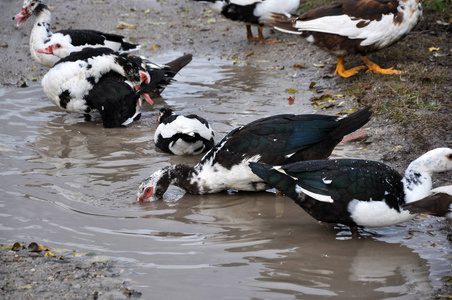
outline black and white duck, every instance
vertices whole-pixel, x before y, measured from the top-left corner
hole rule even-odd
[[[277,42],[277,39],[266,39],[263,34],[263,27],[271,18],[272,12],[284,14],[285,13],[295,13],[299,6],[300,0],[287,0],[283,1],[279,0],[194,0],[200,2],[207,2],[213,10],[230,20],[245,23],[247,32],[247,39],[251,41],[257,41],[260,43],[272,43]],[[258,37],[254,37],[251,28],[252,24],[253,25],[258,27]]]
[[[157,121],[159,124],[154,135],[154,141],[156,146],[163,151],[176,155],[198,155],[211,149],[215,145],[214,138],[215,134],[209,123],[203,118],[195,114],[186,115],[186,116],[176,114],[172,109],[167,108],[160,109]]]
[[[141,95],[152,104],[152,100],[147,93],[158,86],[164,75],[164,71],[160,70],[160,74],[154,72],[152,76],[134,60],[129,60],[126,54],[121,55],[108,48],[85,48],[81,51],[72,53],[68,56],[59,60],[57,64],[49,70],[42,80],[41,84],[48,98],[61,109],[71,112],[86,114],[98,109],[102,116],[105,127],[115,127],[130,124],[130,118],[137,120],[141,103],[138,99]]]
[[[17,26],[21,25],[32,16],[37,17],[30,35],[30,52],[33,59],[37,62],[45,66],[52,67],[60,58],[53,55],[45,55],[35,50],[46,48],[48,45],[57,43],[64,44],[66,48],[71,48],[68,53],[81,50],[86,47],[106,47],[116,51],[121,51],[128,52],[140,49],[140,46],[135,44],[126,42],[123,36],[114,34],[106,33],[95,30],[61,30],[52,34],[51,27],[51,12],[48,6],[41,0],[24,0],[22,10],[12,19],[18,21]]]
[[[230,189],[242,191],[263,191],[269,187],[264,181],[252,172],[249,166],[249,162],[261,162],[271,164],[283,164],[305,160],[327,158],[344,136],[360,128],[369,121],[371,114],[370,108],[368,107],[342,118],[318,114],[298,115],[288,114],[271,116],[266,118],[259,119],[244,126],[236,128],[227,135],[213,148],[205,155],[197,165],[191,166],[181,164],[168,166],[155,172],[141,183],[138,189],[136,200],[141,202],[148,201],[155,201],[161,199],[168,188],[172,184],[179,187],[192,194],[203,194],[214,193]]]
[[[303,161],[285,165],[250,163],[250,168],[260,178],[292,199],[308,213],[317,220],[328,223],[338,223],[354,227],[377,227],[388,226],[410,220],[418,214],[412,212],[404,206],[430,195],[432,188],[432,173],[452,170],[452,148],[437,148],[426,153],[415,160],[409,165],[403,176],[393,169],[382,163],[368,160],[346,159],[323,160]]]
[[[172,82],[175,75],[184,67],[191,62],[193,57],[192,54],[185,54],[165,64],[157,64],[142,56],[131,55],[123,53],[114,53],[107,48],[94,50],[85,50],[86,55],[81,56],[85,57],[91,53],[98,55],[105,53],[105,55],[120,55],[123,57],[127,57],[127,60],[136,66],[141,66],[142,69],[152,76],[154,70],[161,70],[165,71],[163,77],[159,83],[155,88],[147,93],[151,97],[158,97],[168,85]],[[60,58],[60,59],[65,58],[74,52],[63,43],[48,44],[46,48],[41,49],[37,49],[37,52],[44,54],[51,55]],[[72,57],[80,57],[76,54],[73,54]],[[152,104],[149,98],[148,102]]]
[[[330,5],[309,11],[297,17],[281,14],[274,14],[272,24],[274,28],[287,33],[300,35],[310,42],[337,56],[337,65],[335,73],[343,77],[350,77],[366,67],[360,66],[347,70],[344,66],[344,56],[359,54],[370,71],[386,74],[401,74],[402,72],[393,68],[383,69],[369,59],[367,55],[392,45],[398,41],[411,31],[421,19],[422,13],[421,0],[390,0],[386,1],[372,0],[340,0]]]

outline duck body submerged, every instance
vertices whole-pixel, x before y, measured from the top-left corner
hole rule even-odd
[[[197,155],[205,152],[211,149],[214,145],[214,131],[205,119],[193,114],[185,116],[175,114],[171,109],[167,108],[160,109],[158,119],[159,125],[156,130],[154,136],[154,141],[157,147],[165,152],[177,155]]]

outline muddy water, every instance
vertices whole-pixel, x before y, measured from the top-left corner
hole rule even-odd
[[[0,244],[37,241],[54,247],[75,249],[79,252],[94,252],[98,255],[117,258],[133,288],[143,293],[145,299],[264,299],[323,298],[348,299],[352,297],[412,299],[427,297],[441,285],[441,278],[449,273],[451,267],[450,252],[444,237],[430,232],[436,221],[432,218],[415,220],[410,223],[383,229],[362,231],[360,238],[353,238],[346,228],[321,226],[289,199],[269,193],[225,193],[203,196],[186,195],[178,188],[171,188],[162,202],[143,204],[133,203],[138,182],[157,169],[171,163],[196,163],[200,157],[172,157],[155,150],[151,141],[155,127],[156,110],[165,105],[183,113],[197,113],[209,119],[217,132],[217,140],[235,127],[260,117],[283,112],[310,113],[314,110],[308,105],[309,93],[299,93],[294,104],[289,105],[286,89],[291,87],[275,81],[265,72],[251,66],[235,66],[229,61],[201,57],[194,60],[177,78],[177,82],[164,93],[162,99],[155,99],[155,108],[145,107],[141,121],[127,128],[105,129],[96,121],[86,122],[82,116],[61,112],[48,101],[38,82],[27,88],[0,87],[0,166]],[[352,145],[340,145],[334,155],[341,157],[376,158],[375,154]],[[301,91],[308,90],[309,83],[296,87]],[[167,61],[172,57],[161,57],[155,61]]]

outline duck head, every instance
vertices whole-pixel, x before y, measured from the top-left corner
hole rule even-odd
[[[151,202],[156,201],[162,199],[164,194],[168,188],[172,181],[171,174],[171,167],[169,166],[159,170],[155,172],[149,177],[140,183],[136,198],[137,202]]]
[[[18,21],[17,26],[18,27],[24,23],[30,16],[35,15],[42,11],[42,10],[47,8],[46,4],[42,3],[44,2],[40,0],[25,0],[23,4],[23,6],[21,10],[13,19]]]

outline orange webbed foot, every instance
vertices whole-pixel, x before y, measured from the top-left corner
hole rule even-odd
[[[405,73],[404,71],[396,70],[395,69],[391,67],[391,68],[384,69],[379,66],[375,63],[370,60],[367,56],[361,56],[362,59],[368,68],[367,73],[372,72],[374,72],[389,75],[396,75]]]
[[[339,75],[342,77],[346,78],[354,75],[360,71],[360,70],[365,69],[365,66],[359,66],[352,68],[348,70],[345,70],[344,62],[344,58],[343,56],[339,56],[337,60],[337,66],[335,71],[335,75]]]

